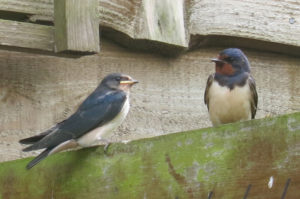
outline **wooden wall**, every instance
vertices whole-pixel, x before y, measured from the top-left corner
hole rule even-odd
[[[130,50],[122,47],[106,39],[102,39],[102,52],[98,54],[80,57],[71,55],[59,56],[47,53],[32,52],[25,50],[0,49],[0,56],[0,147],[0,160],[3,161],[15,159],[33,154],[21,153],[22,146],[18,143],[18,139],[39,133],[65,118],[73,112],[75,108],[97,85],[106,74],[113,72],[122,72],[132,76],[141,82],[132,88],[131,102],[132,107],[128,116],[124,123],[112,137],[114,141],[137,139],[210,126],[206,107],[203,101],[203,97],[207,76],[214,71],[214,65],[210,62],[210,58],[215,57],[222,48],[203,48],[187,52],[177,57],[166,57],[155,54]],[[299,69],[300,59],[296,57],[247,49],[243,49],[248,57],[252,66],[252,72],[257,82],[259,101],[257,118],[300,111],[300,73]]]
[[[11,160],[30,155],[21,152],[22,147],[17,141],[22,138],[39,133],[67,117],[75,110],[77,105],[93,90],[105,75],[112,72],[125,72],[141,82],[132,89],[132,108],[125,122],[111,138],[115,141],[135,139],[182,131],[210,126],[206,107],[202,101],[207,77],[214,69],[210,59],[225,47],[240,47],[247,54],[252,66],[252,72],[257,82],[259,101],[257,118],[300,111],[300,24],[300,2],[295,0],[272,1],[248,0],[243,1],[235,0],[214,1],[204,0],[132,0],[128,1],[120,0],[0,0],[0,161]]]

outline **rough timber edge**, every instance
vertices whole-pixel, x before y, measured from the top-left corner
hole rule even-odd
[[[13,161],[0,163],[0,197],[5,198],[47,198],[51,197],[58,198],[95,198],[100,195],[104,198],[141,198],[145,194],[151,198],[201,198],[207,196],[210,191],[214,191],[214,197],[235,198],[241,198],[249,183],[253,185],[252,198],[255,194],[261,194],[264,189],[258,190],[271,175],[275,176],[276,182],[271,192],[264,192],[269,197],[280,196],[287,179],[291,178],[292,182],[289,187],[288,198],[298,193],[299,181],[292,179],[299,179],[299,169],[300,161],[296,153],[299,147],[300,127],[300,112],[277,117],[254,120],[239,123],[224,125],[217,127],[177,133],[133,141],[126,144],[120,143],[112,144],[105,155],[102,146],[62,153],[49,157],[34,168],[28,171],[25,166],[31,158],[27,158]]]

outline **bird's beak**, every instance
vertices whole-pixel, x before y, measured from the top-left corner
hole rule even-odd
[[[138,81],[133,79],[132,80],[120,81],[121,86],[122,85],[127,84],[132,85],[138,83]]]
[[[214,58],[210,60],[213,62],[218,63],[224,63],[226,62],[217,58]]]

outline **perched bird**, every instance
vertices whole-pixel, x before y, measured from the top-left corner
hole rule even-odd
[[[105,77],[100,84],[83,102],[75,113],[65,120],[57,124],[50,129],[38,135],[18,141],[23,144],[30,144],[32,145],[22,150],[25,151],[29,151],[41,149],[46,149],[29,163],[26,168],[30,169],[46,157],[50,155],[66,149],[73,148],[78,146],[83,147],[87,147],[93,145],[101,140],[107,142],[105,137],[121,124],[125,118],[129,110],[129,90],[133,84],[139,82],[126,75],[117,73],[113,73]]]
[[[204,101],[208,109],[211,122],[214,126],[222,124],[245,120],[254,119],[256,114],[258,98],[257,94],[255,81],[250,74],[250,64],[245,54],[240,49],[234,48],[229,48],[220,52],[218,58],[211,59],[215,64],[215,73],[209,76],[206,87],[204,97]]]

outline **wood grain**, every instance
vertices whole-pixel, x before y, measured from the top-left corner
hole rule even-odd
[[[86,53],[96,53],[100,51],[100,46],[99,23],[97,13],[97,0],[55,0],[54,3],[55,17],[54,21],[55,27],[55,52],[70,51]]]
[[[102,30],[108,29],[114,31],[103,31],[104,35],[128,47],[156,51],[160,48],[168,47],[165,51],[170,51],[181,52],[189,48],[208,46],[225,46],[249,47],[255,49],[260,49],[277,52],[283,52],[288,54],[299,55],[300,50],[300,23],[298,22],[300,17],[300,5],[299,1],[293,0],[286,0],[282,1],[274,0],[262,3],[260,0],[250,1],[226,0],[221,3],[217,1],[201,0],[168,0],[162,1],[158,0],[148,1],[133,0],[129,1],[117,0],[98,0],[98,18]],[[26,13],[30,15],[29,20],[32,21],[40,20],[45,21],[53,21],[53,0],[0,0],[0,10],[13,12]]]
[[[53,51],[53,46],[54,40],[53,35],[54,31],[52,26],[39,25],[35,24],[5,20],[0,19],[0,45],[10,46],[14,46],[28,48],[39,49],[49,51]]]
[[[0,0],[0,11],[6,11],[20,13],[28,14],[29,16],[36,15],[41,17],[38,17],[42,19],[45,21],[53,21],[54,19],[54,9],[53,0]]]
[[[275,0],[263,2],[259,0],[247,0],[243,1],[233,0],[226,0],[221,2],[217,1],[203,0],[191,0],[191,4],[189,8],[189,24],[188,30],[191,35],[211,35],[230,36],[242,38],[252,38],[250,39],[276,43],[285,44],[293,46],[300,46],[300,30],[300,24],[296,22],[300,15],[300,2],[295,0],[287,0],[281,1]]]
[[[127,118],[119,129],[111,138],[114,141],[137,139],[193,129],[197,129],[210,126],[207,109],[203,101],[204,91],[207,78],[214,70],[214,66],[209,59],[216,56],[221,48],[205,48],[186,53],[176,58],[169,58],[147,53],[129,51],[106,40],[102,40],[102,53],[96,55],[81,57],[59,57],[26,52],[0,51],[0,94],[1,98],[0,109],[0,157],[2,161],[28,156],[29,155],[21,152],[22,146],[17,143],[19,139],[42,132],[71,114],[77,106],[97,85],[106,74],[113,72],[125,72],[141,82],[132,89],[131,100],[131,109]],[[259,52],[243,49],[250,61],[253,76],[256,80],[259,99],[258,104],[257,118],[295,112],[300,111],[300,75],[299,71],[300,59],[295,57],[263,52]]]
[[[183,132],[147,139],[139,140],[124,144],[112,144],[106,153],[103,152],[103,146],[56,154],[45,159],[38,165],[30,170],[26,170],[25,166],[31,158],[23,159],[11,162],[0,163],[0,197],[7,199],[32,199],[49,198],[64,199],[68,198],[77,199],[92,199],[99,198],[138,199],[142,198],[169,199],[179,198],[190,199],[206,198],[212,192],[212,199],[217,198],[231,199],[244,198],[247,190],[247,198],[270,198],[295,199],[299,197],[300,173],[299,144],[300,133],[300,113],[295,113],[273,118],[267,118],[220,126],[216,128],[209,128],[187,132]],[[285,198],[281,197],[285,193]]]

